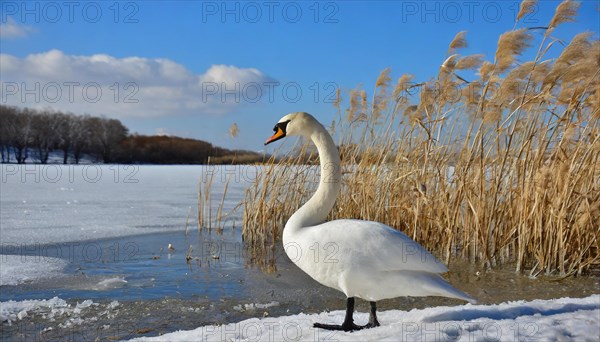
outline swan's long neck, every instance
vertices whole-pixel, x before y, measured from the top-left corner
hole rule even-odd
[[[341,186],[341,163],[338,150],[330,135],[322,125],[317,124],[313,132],[309,137],[316,146],[319,154],[321,175],[318,188],[313,196],[299,209],[292,215],[286,224],[285,230],[290,233],[302,228],[316,225],[324,222],[334,205]]]

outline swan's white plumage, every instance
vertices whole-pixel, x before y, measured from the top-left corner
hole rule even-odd
[[[299,209],[288,221],[283,232],[283,241],[286,252],[292,261],[314,279],[324,285],[341,291],[349,297],[357,297],[371,301],[404,296],[441,296],[473,301],[471,297],[454,288],[439,275],[447,272],[447,268],[424,248],[401,232],[379,222],[346,219],[325,222],[326,217],[332,208],[340,189],[341,179],[341,167],[338,151],[330,135],[320,123],[307,113],[292,113],[282,118],[279,122],[287,122],[287,135],[299,135],[311,139],[318,149],[321,166],[321,178],[319,186],[312,198]]]

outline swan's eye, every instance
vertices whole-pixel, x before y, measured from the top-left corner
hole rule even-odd
[[[274,132],[277,132],[278,127],[276,124],[273,129]]]
[[[292,120],[286,120],[288,121],[281,122],[277,124],[275,128],[280,128],[285,132],[287,131],[287,127],[288,123]]]

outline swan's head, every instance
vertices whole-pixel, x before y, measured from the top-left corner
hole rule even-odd
[[[286,115],[280,119],[273,129],[275,133],[265,143],[265,145],[273,142],[288,136],[310,136],[314,128],[321,124],[311,115],[304,112],[297,112],[295,113],[291,113]]]

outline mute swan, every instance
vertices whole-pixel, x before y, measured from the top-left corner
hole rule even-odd
[[[314,117],[307,113],[299,112],[289,114],[280,119],[274,128],[275,134],[266,141],[265,145],[288,136],[300,136],[310,139],[316,145],[320,158],[321,178],[318,188],[312,198],[308,201],[289,218],[283,230],[283,242],[287,254],[297,266],[321,284],[339,290],[347,296],[347,305],[345,318],[343,324],[335,325],[315,323],[314,327],[332,330],[352,331],[379,326],[376,314],[376,301],[402,296],[443,296],[474,302],[473,298],[451,286],[439,275],[448,271],[445,266],[420,245],[401,232],[381,223],[372,221],[343,219],[325,222],[328,214],[333,207],[341,186],[341,167],[339,153],[329,133]],[[362,327],[353,323],[354,297],[370,301],[371,308],[369,322]]]

